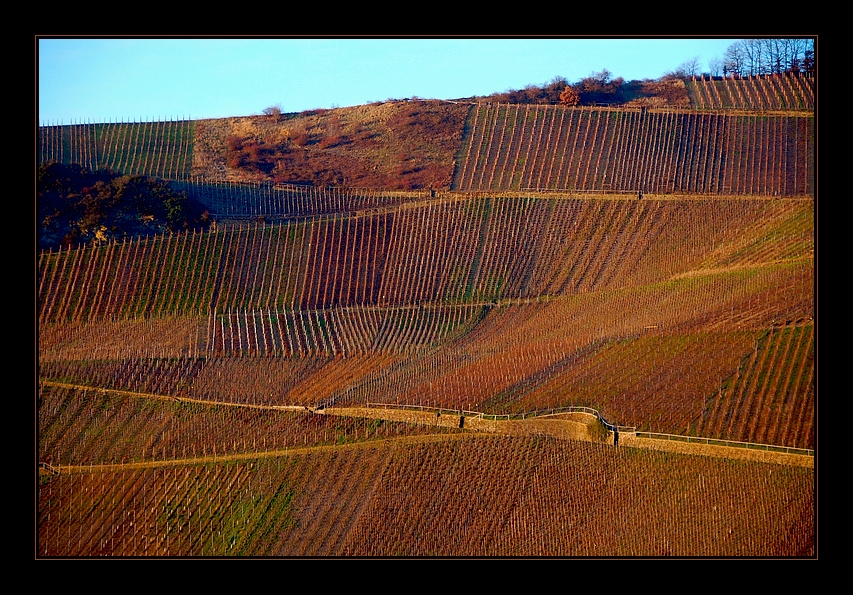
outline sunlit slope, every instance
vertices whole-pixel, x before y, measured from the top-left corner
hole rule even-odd
[[[65,339],[54,338],[56,351],[43,359],[41,373],[45,377],[92,386],[224,402],[269,405],[354,405],[386,402],[502,413],[514,413],[574,405],[592,406],[613,422],[643,430],[814,448],[814,329],[810,296],[813,278],[802,266],[771,266],[759,272],[745,287],[729,274],[729,287],[716,285],[706,276],[633,291],[606,292],[537,303],[509,305],[485,310],[456,335],[436,340],[432,345],[379,345],[343,353],[295,352],[267,358],[248,351],[220,358],[205,355],[153,357],[117,347],[101,349],[97,339],[111,330],[88,326],[69,329]],[[154,337],[167,336],[170,325],[163,325]],[[787,300],[775,290],[786,284]]]
[[[702,272],[813,257],[813,202],[808,200],[693,200],[567,199],[463,197],[444,199],[373,213],[317,219],[269,226],[231,227],[212,233],[159,237],[40,255],[38,274],[39,319],[44,323],[101,319],[201,315],[238,311],[259,313],[351,307],[478,303],[588,293],[644,286]]]
[[[815,439],[811,426],[789,432],[783,423],[800,424],[814,414],[814,374],[812,272],[806,265],[771,265],[745,276],[741,273],[724,273],[639,288],[558,298],[540,303],[508,305],[493,309],[473,331],[433,352],[403,360],[393,367],[377,369],[339,395],[340,402],[373,400],[448,406],[498,413],[514,413],[572,405],[595,407],[610,421],[646,430],[813,448]],[[772,356],[765,354],[768,333],[775,337],[781,333],[786,337],[781,346],[774,344]],[[740,379],[745,375],[761,376],[761,381]],[[753,415],[762,415],[759,430]]]
[[[803,72],[784,73],[754,76],[711,77],[703,74],[699,78],[693,77],[685,82],[692,106],[701,109],[795,110],[813,110],[815,106],[815,78]]]
[[[814,236],[812,200],[654,200],[491,198],[478,197],[408,206],[386,212],[271,226],[254,226],[42,255],[40,274],[40,360],[44,377],[103,387],[239,403],[316,405],[379,402],[418,404],[508,413],[579,404],[597,408],[608,420],[641,429],[812,448],[814,401]]]
[[[460,439],[384,444],[208,465],[182,465],[53,476],[39,488],[39,554],[52,556],[230,556],[814,556],[814,472],[810,469],[621,448],[541,437],[466,437]]]
[[[572,108],[560,106],[480,104],[472,107],[461,146],[452,188],[461,191],[483,191],[533,189],[693,194],[795,196],[814,194],[815,137],[813,112],[788,113],[758,112],[715,112],[597,108]]]
[[[455,166],[454,189],[572,188],[672,192],[749,193],[790,195],[813,191],[802,166],[813,168],[808,156],[814,149],[815,80],[803,72],[751,77],[701,77],[684,81],[692,109],[667,109],[665,97],[645,96],[645,112],[636,106],[567,108],[557,105],[471,103],[440,101],[395,101],[326,110],[313,110],[280,118],[257,116],[194,120],[43,125],[38,128],[37,157],[40,163],[55,160],[91,169],[108,168],[126,174],[141,174],[187,183],[187,191],[219,215],[281,213],[271,196],[276,190],[244,187],[223,204],[222,193],[210,184],[229,182],[270,182],[305,181],[324,171],[342,172],[347,186],[361,188],[428,188],[438,180],[449,180]],[[279,166],[237,168],[229,159],[229,138],[247,142],[263,154],[278,152]],[[399,185],[404,178],[415,186]]]

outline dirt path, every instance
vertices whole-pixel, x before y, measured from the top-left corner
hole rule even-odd
[[[140,461],[125,463],[113,463],[82,465],[59,465],[53,466],[42,463],[39,466],[39,476],[87,473],[112,472],[135,469],[147,469],[189,465],[216,464],[297,455],[321,451],[371,449],[392,443],[421,443],[476,438],[476,434],[459,433],[461,434],[431,434],[378,439],[339,445],[319,445],[263,451],[194,457]]]
[[[731,446],[705,444],[701,443],[639,437],[628,435],[620,434],[619,447],[650,449],[685,454],[747,460],[769,463],[814,468],[814,457],[809,455]]]
[[[315,414],[379,419],[439,427],[453,427],[465,430],[463,434],[443,434],[384,439],[380,442],[444,440],[470,435],[491,435],[495,434],[525,436],[546,434],[557,438],[614,444],[613,432],[603,432],[595,415],[581,412],[564,413],[534,417],[521,420],[491,420],[481,416],[440,413],[433,411],[372,407],[333,407],[315,410],[300,406],[242,404],[98,388],[42,380],[44,385],[95,391],[143,398],[280,411],[309,411]],[[814,456],[759,449],[640,437],[632,433],[620,432],[618,447],[651,449],[677,453],[748,460],[814,468]],[[132,463],[79,466],[63,466],[59,472],[85,472],[153,467],[186,464],[200,464],[289,455],[319,449],[373,447],[380,440],[334,446],[316,446],[270,451]],[[58,471],[40,467],[40,473],[49,474]]]

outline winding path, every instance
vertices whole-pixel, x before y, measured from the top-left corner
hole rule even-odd
[[[91,387],[43,380],[42,385],[160,400],[281,411],[303,411],[321,415],[335,415],[395,421],[440,427],[455,427],[465,429],[465,433],[400,437],[331,446],[312,446],[245,453],[135,462],[130,463],[52,467],[44,463],[39,464],[39,474],[73,473],[201,464],[293,455],[317,450],[367,448],[374,448],[378,443],[397,442],[416,442],[457,439],[466,436],[484,436],[496,434],[525,436],[546,434],[557,438],[614,444],[614,434],[610,430],[603,435],[597,414],[581,412],[557,413],[510,420],[490,419],[470,412],[450,414],[435,410],[371,407],[331,407],[315,410],[304,406],[242,404]],[[814,455],[767,449],[742,447],[682,440],[638,436],[636,432],[619,431],[618,447],[651,449],[686,454],[750,460],[762,462],[814,468]]]

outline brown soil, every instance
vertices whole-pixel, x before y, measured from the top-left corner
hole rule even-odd
[[[279,117],[251,116],[197,121],[192,174],[210,179],[243,182],[272,181],[279,183],[310,183],[316,186],[345,186],[359,188],[417,189],[422,188],[449,189],[454,168],[454,160],[461,141],[469,105],[435,100],[391,101],[352,107],[313,110]]]

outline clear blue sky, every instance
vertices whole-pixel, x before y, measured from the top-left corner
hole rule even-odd
[[[604,69],[626,80],[657,78],[696,57],[703,71],[709,71],[709,61],[721,57],[736,38],[364,38],[38,38],[37,42],[38,124],[213,118],[259,114],[267,107],[279,104],[284,112],[296,112],[308,109],[351,106],[393,98],[412,97],[450,99],[520,89],[530,84],[541,85],[560,75],[572,82]]]

